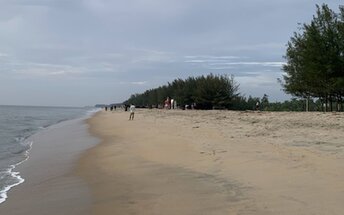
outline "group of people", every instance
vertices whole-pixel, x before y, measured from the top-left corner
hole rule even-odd
[[[136,108],[134,104],[132,104],[129,106],[125,106],[125,111],[127,111],[128,107],[129,107],[129,113],[130,111],[129,120],[134,120],[135,110]],[[173,108],[174,110],[174,104],[175,104],[173,100],[168,97],[167,98],[165,101],[165,108],[167,109],[171,109]],[[259,101],[257,101],[255,109],[258,110],[260,109],[260,105]],[[111,111],[116,110],[116,106],[111,106],[110,109]],[[107,111],[108,107],[105,107],[105,111]],[[193,110],[193,106],[192,104],[192,108]],[[187,107],[186,108],[187,110]]]
[[[170,98],[168,96],[164,102],[164,108],[167,109],[176,109],[177,107],[177,105],[176,100]],[[134,120],[135,112],[136,107],[135,106],[134,104],[129,105],[125,105],[124,108],[125,111],[128,111],[128,108],[130,113],[129,116],[129,120]],[[116,110],[117,107],[115,106],[109,106],[111,107],[105,106],[105,111],[106,111],[110,108],[111,111]]]
[[[167,109],[176,109],[177,107],[177,103],[175,99],[169,97],[168,96],[164,102],[164,108]]]
[[[113,105],[115,106],[109,106],[111,107],[105,106],[105,110],[106,112],[109,108],[111,112],[112,111],[117,109],[117,106]]]
[[[129,114],[129,120],[134,120],[135,110],[135,106],[136,105],[132,104],[129,106],[125,106],[125,111],[127,111],[129,107],[130,116]],[[109,106],[111,107],[105,106],[104,109],[105,111],[109,111],[107,110],[110,109],[110,111],[116,110],[118,108],[115,106]]]

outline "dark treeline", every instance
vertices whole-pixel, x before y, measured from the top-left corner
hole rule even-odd
[[[128,104],[132,103],[138,106],[149,107],[156,107],[161,106],[167,97],[175,99],[179,107],[185,107],[185,105],[193,106],[198,109],[230,109],[234,106],[234,102],[238,95],[238,84],[235,83],[233,76],[217,75],[209,74],[211,75],[196,77],[190,77],[185,80],[179,79],[174,80],[172,83],[153,89],[148,90],[141,94],[134,94],[126,101],[124,103]]]
[[[236,106],[235,110],[251,110],[255,109],[256,100],[260,102],[260,106],[259,110],[266,111],[305,111],[308,104],[308,110],[311,111],[323,111],[323,104],[320,99],[315,100],[313,99],[309,99],[309,100],[293,98],[291,100],[287,100],[282,102],[270,102],[268,98],[268,95],[265,94],[262,98],[252,98],[251,96],[246,99],[246,101],[244,97],[239,97],[240,99],[244,99],[244,101],[242,102],[237,103]]]
[[[148,90],[141,94],[133,94],[128,100],[123,103],[128,104],[134,104],[139,107],[151,108],[152,107],[158,107],[162,108],[167,97],[172,98],[176,100],[179,108],[191,107],[194,103],[194,109],[219,109],[242,110],[255,110],[257,102],[259,103],[259,110],[270,111],[304,111],[306,106],[306,101],[303,99],[297,99],[295,98],[290,101],[278,102],[270,102],[268,97],[265,93],[261,98],[257,97],[245,97],[238,92],[239,86],[235,81],[233,76],[217,75],[209,74],[211,75],[196,77],[190,77],[185,80],[179,79],[174,80],[172,83],[153,89]],[[310,99],[310,111],[317,111],[321,110],[321,104],[319,100],[316,102]]]
[[[339,7],[340,13],[335,13],[325,4],[321,6],[317,6],[317,11],[310,24],[304,24],[299,27],[300,32],[295,32],[288,44],[285,59],[286,57],[287,63],[283,68],[286,74],[283,78],[284,82],[282,85],[285,91],[291,95],[309,100],[311,98],[318,98],[323,104],[324,111],[330,110],[334,110],[336,105],[336,110],[342,110],[342,106],[344,95],[344,6]],[[308,110],[308,102],[306,107]]]

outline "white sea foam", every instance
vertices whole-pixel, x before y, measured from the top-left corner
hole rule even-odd
[[[0,143],[0,204],[7,200],[8,190],[24,182],[24,178],[21,177],[19,171],[14,171],[15,167],[28,159],[29,150],[32,148],[32,142],[27,141],[28,137],[53,125],[66,121],[80,118],[81,119],[88,118],[100,110],[99,108],[88,109],[80,108],[41,107],[4,106],[0,106],[0,134],[1,138]]]
[[[32,147],[32,141],[27,141],[26,143],[22,142],[23,145],[29,145],[28,151],[27,149],[25,152],[25,156],[26,158],[22,161],[14,165],[9,166],[11,167],[5,172],[10,175],[10,177],[14,178],[18,180],[18,182],[8,185],[3,188],[3,190],[0,190],[0,204],[6,201],[7,197],[8,199],[7,193],[10,189],[24,182],[26,180],[20,176],[19,173],[20,172],[14,172],[13,169],[15,169],[16,166],[19,165],[24,162],[29,158],[29,152]]]
[[[86,116],[90,117],[94,115],[96,113],[102,110],[100,109],[102,108],[96,108],[92,109],[86,112]]]
[[[4,202],[8,198],[7,193],[11,188],[16,186],[24,182],[25,181],[24,179],[20,177],[19,172],[12,172],[12,168],[13,169],[15,168],[14,164],[9,171],[9,172],[11,175],[11,177],[19,179],[18,180],[18,182],[7,186],[2,190],[0,192],[0,204]]]

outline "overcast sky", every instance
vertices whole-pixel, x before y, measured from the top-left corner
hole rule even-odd
[[[326,3],[337,12],[342,0],[319,1],[309,0],[151,0],[0,0],[0,104],[27,105],[82,106],[103,103],[122,102],[134,93],[141,93],[148,89],[154,88],[172,81],[176,78],[184,78],[212,73],[234,75],[235,79],[240,85],[240,91],[243,95],[261,97],[266,93],[272,101],[288,99],[277,81],[284,74],[281,70],[284,60],[286,44],[300,23],[309,22],[315,13],[315,4]]]

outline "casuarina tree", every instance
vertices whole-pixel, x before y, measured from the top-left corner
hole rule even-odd
[[[308,24],[300,25],[299,32],[294,33],[287,45],[286,56],[287,64],[283,67],[284,73],[282,86],[286,92],[295,96],[308,99],[312,97],[319,98],[324,102],[325,111],[329,105],[332,111],[332,104],[336,102],[339,109],[344,95],[344,8],[340,6],[340,12],[336,13],[325,4],[316,6],[316,15],[314,15],[312,21]]]

